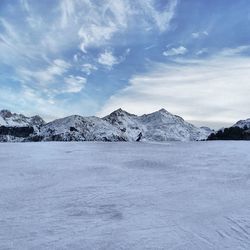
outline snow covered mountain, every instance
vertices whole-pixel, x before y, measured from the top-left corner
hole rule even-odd
[[[45,124],[45,121],[39,116],[27,117],[21,114],[12,113],[8,110],[1,110],[0,113],[0,126],[13,127],[36,127],[36,128]]]
[[[15,142],[19,142],[23,141],[28,140],[32,137],[39,133],[40,128],[45,124],[45,121],[39,116],[27,117],[21,114],[11,113],[10,111],[6,110],[1,110],[0,113],[0,142],[6,142],[10,141]]]
[[[136,141],[141,133],[141,141],[190,141],[206,139],[210,132],[207,130],[202,128],[198,128],[191,124],[187,122],[182,118],[178,116],[174,115],[163,109],[152,113],[139,116],[134,115],[130,114],[125,111],[119,109],[102,119],[110,122],[114,126],[118,128],[122,131],[125,138],[129,141]]]
[[[108,122],[97,117],[83,117],[75,115],[64,118],[55,120],[49,123],[42,127],[39,135],[43,137],[43,140],[48,141],[124,141],[125,139],[120,136],[120,131],[109,123]]]
[[[143,137],[147,140],[158,141],[192,141],[206,139],[208,135],[207,131],[201,128],[198,128],[191,124],[187,122],[182,118],[178,116],[174,115],[170,113],[164,109],[159,110],[159,111],[146,115],[139,117],[140,120],[144,126],[144,131],[142,132],[146,135]]]
[[[238,127],[243,128],[247,127],[249,130],[250,126],[250,118],[249,118],[245,120],[241,120],[237,122],[237,123],[232,126],[234,127]]]
[[[119,130],[122,135],[122,137],[126,139],[126,141],[135,141],[139,138],[138,137],[142,131],[142,125],[139,120],[137,116],[129,113],[121,109],[118,109],[102,119],[108,122],[112,125]]]
[[[22,115],[16,114],[6,110],[0,111],[0,124],[2,127],[1,135],[5,136],[4,139],[0,137],[0,141],[22,141],[22,136],[24,141],[191,141],[207,139],[210,132],[208,128],[199,128],[187,122],[181,117],[174,115],[163,109],[152,113],[139,116],[129,113],[121,109],[119,109],[102,118],[94,117],[84,117],[76,115],[71,116],[55,120],[46,124],[39,116],[29,117]],[[7,137],[4,135],[12,135],[12,137]],[[30,129],[34,129],[33,133]]]

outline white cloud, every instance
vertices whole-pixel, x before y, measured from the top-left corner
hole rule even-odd
[[[168,30],[171,21],[174,15],[177,2],[176,0],[169,0],[163,9],[159,10],[155,7],[156,0],[150,0],[146,1],[140,0],[117,0],[113,1],[107,0],[98,1],[92,0],[60,0],[59,4],[52,1],[48,6],[46,15],[42,15],[36,1],[26,0],[20,0],[5,11],[4,15],[0,19],[0,60],[2,65],[7,66],[13,70],[13,76],[9,76],[15,78],[15,82],[19,82],[17,89],[26,89],[25,96],[34,99],[24,99],[30,104],[41,97],[42,100],[40,104],[47,108],[51,107],[44,103],[56,103],[56,95],[62,91],[74,93],[81,91],[84,87],[87,81],[69,74],[82,75],[78,72],[81,71],[88,75],[97,69],[97,60],[102,65],[110,69],[114,65],[122,62],[131,53],[129,48],[122,54],[115,56],[112,52],[103,50],[106,48],[116,48],[121,35],[123,36],[129,34],[139,29],[144,31],[148,28],[154,31],[157,30],[161,32]],[[94,59],[89,53],[90,49],[95,49],[100,57]],[[71,61],[66,62],[55,58],[66,58],[67,56]],[[20,15],[18,20],[11,16],[16,12]],[[74,65],[74,72],[70,72],[72,65]],[[14,93],[18,98],[20,94]],[[99,51],[104,51],[102,56]],[[70,55],[69,56],[69,52],[74,52]],[[29,105],[24,106],[28,109]],[[39,107],[36,111],[40,112]]]
[[[127,48],[123,54],[121,56],[117,57],[113,55],[112,51],[108,50],[105,50],[103,53],[99,54],[99,56],[97,60],[98,63],[105,66],[109,69],[113,69],[112,68],[115,64],[119,64],[126,60],[127,57],[130,53],[130,48]]]
[[[83,63],[81,71],[88,75],[90,75],[92,72],[97,70],[98,69],[95,65],[88,63],[84,64]]]
[[[249,83],[250,75],[250,58],[241,56],[234,53],[242,49],[236,48],[233,53],[227,54],[219,53],[215,56],[201,60],[190,60],[184,59],[176,61],[176,64],[171,65],[152,63],[150,72],[140,75],[134,76],[130,81],[128,86],[116,94],[111,97],[100,111],[98,115],[105,115],[120,107],[132,113],[140,114],[157,110],[163,107],[173,113],[178,114],[191,121],[199,121],[205,125],[212,122],[220,126],[237,121],[237,120],[249,117],[249,111],[250,101],[249,96],[245,93],[250,93],[250,87]]]
[[[192,37],[195,38],[199,38],[200,37],[200,33],[196,32],[197,33],[192,33]]]
[[[89,47],[97,47],[105,45],[116,33],[121,33],[125,31],[128,27],[128,23],[132,16],[134,12],[130,9],[131,5],[131,1],[119,0],[113,1],[105,0],[100,4],[93,1],[85,1],[84,8],[86,13],[90,13],[83,18],[83,14],[78,23],[81,23],[81,27],[78,31],[78,35],[80,39],[80,49],[86,54]],[[82,9],[82,6],[78,8]]]
[[[18,73],[21,78],[20,80],[29,81],[34,81],[42,85],[46,85],[52,83],[54,83],[53,82],[57,76],[63,76],[68,70],[71,66],[70,64],[63,60],[59,59],[55,59],[54,61],[49,64],[49,66],[42,70],[34,71],[31,70],[26,68],[20,68],[18,69]]]
[[[226,56],[234,56],[238,55],[242,53],[250,50],[250,46],[244,45],[246,46],[241,46],[234,48],[224,48],[226,49],[222,50],[221,55]]]
[[[37,115],[41,115],[46,121],[50,121],[59,118],[64,117],[68,115],[72,115],[72,111],[76,114],[86,115],[86,112],[89,110],[97,109],[97,104],[96,100],[92,100],[86,97],[82,98],[79,100],[65,98],[60,100],[51,98],[43,95],[40,90],[36,90],[27,86],[22,86],[21,90],[15,90],[15,91],[11,88],[4,88],[0,86],[0,104],[1,108],[9,109],[18,113],[22,113],[28,116]],[[86,108],[85,113],[82,107]],[[91,110],[88,116],[92,114]]]
[[[106,0],[99,2],[92,0],[61,0],[59,5],[52,4],[52,8],[48,10],[48,15],[41,15],[38,11],[34,2],[27,0],[20,0],[20,9],[26,16],[25,23],[17,23],[15,20],[0,18],[0,26],[3,26],[3,31],[0,35],[0,59],[10,64],[17,63],[28,64],[35,61],[43,61],[49,58],[53,58],[60,57],[63,52],[73,48],[78,49],[80,48],[82,52],[86,53],[89,48],[93,47],[102,48],[109,43],[116,34],[123,34],[132,30],[140,28],[142,29],[146,26],[152,29],[156,27],[161,31],[167,30],[175,12],[177,0],[169,0],[165,7],[161,10],[157,10],[154,0],[143,1],[141,0],[118,0],[114,1]],[[25,37],[23,34],[25,28]]]
[[[59,116],[59,117],[65,115],[65,110],[62,109],[62,102],[60,106],[59,103],[55,103],[53,99],[43,97],[40,92],[26,86],[24,86],[20,89],[22,90],[14,91],[10,88],[4,88],[0,87],[0,104],[2,108],[10,109],[27,115],[34,115],[38,114],[44,116],[44,118],[48,118],[49,120],[55,118],[55,114]]]
[[[208,36],[209,35],[207,31],[202,31],[204,32],[194,32],[191,34],[194,39],[203,38],[201,37]]]
[[[79,58],[78,54],[74,54],[73,59],[74,62],[78,62],[79,59],[78,56]]]
[[[207,48],[203,48],[199,50],[196,52],[197,57],[198,56],[199,56],[207,53],[208,51],[208,49]]]
[[[168,57],[169,56],[174,56],[183,55],[187,53],[188,52],[187,48],[183,47],[185,46],[180,46],[180,47],[168,49],[167,50],[163,52],[163,55]]]
[[[134,27],[145,26],[149,28],[149,30],[156,26],[159,30],[161,32],[168,30],[171,21],[174,16],[177,4],[177,0],[170,0],[163,10],[160,11],[155,8],[155,1],[151,0],[145,1],[140,0],[136,1],[128,0],[120,0],[112,1],[104,0],[101,5],[97,4],[93,1],[89,1],[87,6],[85,2],[85,12],[90,14],[85,19],[81,20],[83,24],[82,25],[78,32],[79,37],[81,41],[80,48],[86,54],[88,47],[97,47],[101,45],[104,45],[113,38],[116,33],[122,33],[129,29],[133,29]],[[132,23],[132,27],[128,25]]]
[[[93,24],[92,24],[88,26],[84,26],[79,30],[78,34],[80,38],[82,41],[80,45],[80,49],[85,53],[87,52],[86,49],[89,46],[100,46],[101,44],[105,44],[106,41],[110,39],[111,39],[112,35],[117,31],[117,27],[113,24],[108,25],[110,26],[105,26]]]
[[[86,82],[86,78],[79,76],[75,76],[71,75],[69,76],[64,78],[66,85],[64,89],[63,87],[61,92],[68,93],[77,93],[81,91],[85,86]]]
[[[146,1],[142,0],[140,1],[141,5],[140,7],[143,9],[147,16],[151,18],[161,32],[168,30],[171,21],[174,16],[176,7],[178,2],[177,0],[171,0],[166,3],[168,3],[163,10],[160,11],[156,10],[155,6],[155,2],[154,0],[150,0]]]
[[[115,57],[111,51],[105,50],[104,52],[100,54],[98,59],[98,63],[103,65],[106,66],[111,69],[113,66],[114,65],[119,63],[119,60]]]
[[[60,2],[61,6],[60,4],[61,10],[61,27],[64,28],[67,26],[69,21],[75,13],[75,1],[73,0],[64,0]]]
[[[30,12],[30,6],[28,2],[28,0],[20,0],[22,6],[25,11]]]
[[[130,48],[127,48],[124,54],[125,57],[130,54],[131,50]]]

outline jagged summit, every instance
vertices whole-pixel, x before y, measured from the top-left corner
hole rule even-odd
[[[122,109],[122,108],[118,108],[118,109],[112,112],[113,113],[118,113],[127,112]]]
[[[155,112],[166,113],[171,113],[166,110],[167,109],[162,108],[159,110]]]
[[[45,124],[45,121],[39,116],[38,115],[30,117],[27,117],[22,114],[13,113],[10,111],[5,109],[0,111],[0,126],[4,126],[21,127],[34,127],[41,126]]]
[[[5,109],[4,109],[0,111],[0,116],[4,117],[2,118],[7,118],[12,116],[12,114],[9,110]]]
[[[135,115],[128,112],[120,108],[114,111],[108,115],[104,117],[105,119],[105,117],[114,116],[121,116],[125,115],[130,116],[135,116]]]
[[[172,122],[176,123],[177,122],[182,122],[185,120],[182,117],[175,115],[162,108],[162,109],[159,110],[151,113],[149,114],[145,114],[141,116],[141,120],[142,119],[146,121],[148,120],[151,121],[160,122],[160,121],[172,123]]]

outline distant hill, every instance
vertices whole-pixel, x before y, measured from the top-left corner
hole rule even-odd
[[[208,138],[208,140],[250,140],[250,119],[245,119],[247,120],[241,120],[236,123],[232,126],[228,128],[224,128],[219,130],[215,133],[211,133]]]

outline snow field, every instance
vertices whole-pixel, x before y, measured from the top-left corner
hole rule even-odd
[[[41,143],[4,143],[0,145],[0,249],[111,249],[246,249],[250,249],[250,163],[249,142],[218,142],[199,142],[141,143],[124,143],[78,142],[66,143],[53,142]]]

